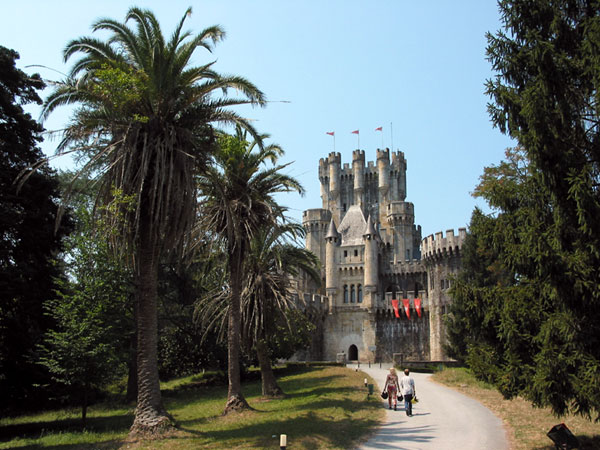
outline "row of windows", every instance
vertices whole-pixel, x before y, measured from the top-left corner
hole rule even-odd
[[[357,286],[353,285],[347,286],[349,285],[344,285],[344,303],[363,303],[363,296],[362,285],[358,284]]]

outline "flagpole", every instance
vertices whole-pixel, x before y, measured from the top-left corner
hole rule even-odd
[[[393,140],[393,125],[391,121],[390,123],[391,140],[391,146],[392,152],[394,151]]]
[[[335,136],[335,134],[333,134],[333,139],[334,153],[336,152]]]

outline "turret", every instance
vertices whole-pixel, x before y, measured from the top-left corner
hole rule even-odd
[[[326,243],[326,255],[325,259],[326,273],[326,290],[330,305],[329,310],[330,314],[332,314],[338,285],[338,272],[335,259],[336,249],[339,241],[339,237],[333,217],[331,219],[327,233],[325,237]]]
[[[328,157],[329,175],[329,200],[328,209],[331,210],[334,217],[339,223],[340,219],[341,201],[340,191],[341,165],[341,157],[340,153],[331,152]]]
[[[364,192],[365,170],[365,155],[364,151],[358,150],[353,151],[353,161],[352,165],[354,186],[354,204],[360,206],[364,211],[363,207],[364,203]]]
[[[392,178],[392,196],[391,201],[405,201],[407,193],[406,184],[406,178],[407,164],[403,152],[398,151],[392,153],[391,158],[392,158],[391,169],[393,175]]]
[[[366,306],[370,307],[374,305],[374,300],[373,298],[377,290],[379,269],[378,264],[378,253],[377,232],[376,232],[370,215],[369,215],[363,236],[363,241],[365,246],[364,277],[365,294]]]
[[[389,149],[386,148],[385,150],[377,150],[377,157],[378,179],[379,181],[378,186],[380,193],[381,198],[388,193],[389,187]]]
[[[341,165],[341,157],[340,153],[331,152],[328,157],[329,173],[329,191],[332,197],[336,197],[339,192],[340,173]]]

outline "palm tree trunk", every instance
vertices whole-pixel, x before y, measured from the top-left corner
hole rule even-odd
[[[246,409],[251,409],[243,395],[241,387],[240,367],[241,325],[241,311],[242,253],[239,244],[233,246],[229,253],[230,257],[229,264],[230,268],[231,288],[230,305],[228,319],[228,398],[223,415],[227,414],[234,411],[240,411]]]
[[[171,427],[172,423],[162,404],[159,381],[157,355],[158,329],[157,298],[158,263],[158,247],[152,233],[149,217],[141,216],[140,221],[139,236],[137,254],[137,284],[136,288],[138,297],[137,304],[137,370],[138,398],[134,422],[130,431],[131,435],[139,435],[143,436],[159,434]]]
[[[133,333],[130,340],[129,345],[128,373],[126,397],[126,401],[132,401],[137,399],[138,392],[137,387],[137,349],[136,351],[137,343],[137,333]],[[134,319],[137,324],[137,313],[134,313]],[[135,306],[135,310],[137,310],[137,306]]]
[[[259,338],[256,343],[256,352],[261,374],[262,388],[262,393],[263,397],[280,397],[284,394],[277,382],[272,368],[270,359],[268,355],[268,349],[265,341],[261,338]]]

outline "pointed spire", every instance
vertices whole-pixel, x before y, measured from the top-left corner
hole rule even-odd
[[[332,218],[329,225],[327,233],[325,237],[327,239],[336,239],[338,238],[338,234],[333,218]]]
[[[363,237],[365,237],[370,238],[375,237],[376,233],[373,223],[371,219],[371,215],[369,215],[367,221],[366,227],[365,228],[365,232],[363,233]]]

